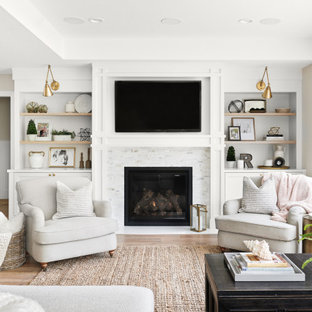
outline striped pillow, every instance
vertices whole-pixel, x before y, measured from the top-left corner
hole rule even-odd
[[[255,184],[249,177],[244,177],[243,182],[243,193],[242,206],[239,210],[239,212],[255,213],[262,214],[269,214],[279,211],[277,207],[277,196],[275,186],[273,179],[269,179],[264,182],[262,186],[258,187]]]
[[[57,213],[53,215],[52,219],[58,219],[72,217],[84,217],[95,216],[94,211],[92,199],[92,183],[90,182],[86,185],[76,190],[72,190],[67,186],[61,182],[57,180],[57,191],[56,195],[57,203]]]

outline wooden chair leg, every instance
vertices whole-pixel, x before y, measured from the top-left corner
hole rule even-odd
[[[114,255],[115,250],[111,250],[109,251],[110,257],[113,257],[113,253]]]
[[[45,271],[47,270],[48,263],[40,263],[42,270]]]

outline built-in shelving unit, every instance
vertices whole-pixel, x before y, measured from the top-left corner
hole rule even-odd
[[[294,140],[276,140],[268,141],[264,140],[260,141],[259,140],[255,141],[225,141],[225,144],[259,144],[272,144],[276,145],[283,144],[296,144],[296,141]]]
[[[282,113],[268,112],[266,113],[225,113],[225,116],[237,117],[241,117],[256,116],[254,117],[261,116],[267,117],[272,116],[276,117],[289,116],[296,116],[296,113],[292,112],[288,113]]]
[[[20,141],[20,144],[39,145],[61,145],[89,145],[92,143],[89,141],[22,141],[24,140]]]
[[[20,116],[34,116],[34,117],[38,116],[42,117],[45,116],[50,117],[48,116],[64,117],[75,116],[79,117],[84,116],[92,116],[92,113],[68,113],[60,112],[58,113],[20,113]]]

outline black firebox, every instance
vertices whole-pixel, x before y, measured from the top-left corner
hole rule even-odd
[[[125,167],[125,225],[132,226],[136,226],[140,225],[144,226],[171,225],[184,226],[190,224],[189,208],[192,203],[192,167]]]

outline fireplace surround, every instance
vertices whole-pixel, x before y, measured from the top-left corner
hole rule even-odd
[[[189,213],[189,208],[192,203],[192,167],[125,167],[124,171],[125,199],[124,201],[125,205],[125,225],[131,226],[162,225],[173,225],[182,226],[189,225],[190,220]]]

